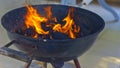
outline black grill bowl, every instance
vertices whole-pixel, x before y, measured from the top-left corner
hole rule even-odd
[[[61,39],[63,40],[55,39],[52,40],[48,39],[36,39],[29,37],[24,36],[20,34],[14,32],[10,32],[18,28],[21,28],[24,24],[24,16],[26,13],[26,8],[24,7],[20,8],[18,8],[10,11],[3,16],[1,20],[2,24],[2,25],[6,30],[10,39],[13,40],[15,40],[19,43],[15,45],[21,50],[28,53],[32,53],[36,48],[36,52],[35,50],[34,55],[35,59],[40,60],[46,61],[50,61],[54,59],[56,60],[63,61],[67,61],[71,59],[75,58],[81,55],[90,48],[95,40],[99,34],[103,29],[105,25],[105,24],[102,18],[96,14],[90,11],[83,9],[75,7],[74,18],[76,24],[80,26],[81,29],[80,34],[81,36],[75,39]],[[47,6],[51,6],[52,8],[53,16],[57,17],[58,20],[61,20],[67,15],[69,7],[71,7],[72,6],[56,5],[50,4],[48,5],[34,5],[34,6],[38,11],[40,13],[44,15],[45,15],[44,9],[43,8]]]

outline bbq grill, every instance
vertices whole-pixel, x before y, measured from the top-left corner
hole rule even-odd
[[[64,36],[60,35],[60,37],[62,37],[62,39],[44,39],[40,38],[36,39],[31,37],[28,37],[16,32],[11,32],[14,31],[16,29],[23,27],[24,23],[24,16],[27,11],[25,7],[18,8],[10,11],[8,12],[2,17],[1,22],[2,26],[6,29],[8,35],[11,41],[12,42],[10,42],[4,46],[5,47],[0,48],[0,54],[4,55],[20,60],[28,63],[26,67],[27,68],[29,68],[30,64],[31,64],[32,60],[36,60],[40,61],[45,62],[45,68],[47,63],[51,63],[52,64],[54,68],[61,68],[64,64],[65,61],[74,60],[76,67],[76,68],[80,68],[80,66],[78,62],[77,57],[81,56],[81,55],[89,49],[95,41],[95,40],[99,34],[103,29],[105,25],[105,24],[102,18],[96,14],[90,11],[80,8],[70,6],[60,5],[46,4],[48,5],[33,5],[38,11],[39,13],[44,14],[43,9],[43,8],[47,6],[51,6],[52,8],[53,15],[59,20],[63,19],[67,14],[70,7],[75,8],[74,17],[73,17],[75,21],[76,24],[81,27],[81,31],[79,33],[80,36],[74,39],[64,38]],[[21,51],[17,51],[9,48],[12,44],[16,44],[14,45]],[[57,36],[59,36],[58,34],[54,35]]]

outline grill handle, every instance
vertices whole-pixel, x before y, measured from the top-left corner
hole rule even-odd
[[[17,42],[14,40],[10,42],[3,47],[0,48],[0,54],[6,56],[17,59],[18,60],[22,61],[27,62],[27,63],[31,61],[32,58],[26,54],[22,52],[14,50],[15,49],[7,48],[10,46],[15,43]]]

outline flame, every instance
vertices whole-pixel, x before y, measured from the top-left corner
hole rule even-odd
[[[37,11],[37,10],[30,5],[26,4],[27,10],[27,14],[25,16],[25,23],[27,28],[31,28],[31,27],[35,29],[35,31],[39,34],[49,34],[49,31],[46,31],[42,29],[41,23],[45,23],[47,20],[47,18],[41,16]],[[36,34],[35,36],[37,36]]]
[[[50,19],[51,19],[52,15],[51,8],[51,6],[48,6],[43,9],[45,10],[47,14],[47,18]]]
[[[53,28],[54,31],[56,31],[64,33],[69,35],[69,37],[75,39],[73,38],[77,38],[76,37],[74,33],[76,33],[80,31],[80,27],[77,28],[74,22],[74,21],[71,16],[73,16],[74,8],[70,8],[68,12],[68,15],[62,20],[66,22],[65,25],[62,26],[61,24],[56,24]]]
[[[45,12],[46,12],[46,16],[41,16],[43,15],[39,14],[35,8],[28,4],[26,4],[27,12],[25,16],[25,23],[27,30],[29,28],[33,28],[34,29],[36,33],[33,37],[34,38],[38,38],[40,34],[41,35],[45,35],[50,33],[49,29],[48,31],[44,30],[41,24],[44,23],[46,24],[46,27],[51,27],[52,29],[52,31],[56,32],[60,32],[65,34],[69,36],[70,38],[75,39],[76,37],[76,32],[77,34],[80,30],[80,27],[76,25],[73,19],[74,13],[73,15],[74,11],[74,8],[70,8],[67,15],[62,21],[66,23],[64,25],[60,24],[59,23],[57,20],[57,18],[52,16],[52,9],[51,11],[52,7],[50,6],[48,6],[44,8]],[[57,22],[57,24],[55,23],[53,22]]]
[[[56,17],[53,17],[52,14],[52,9],[51,11],[52,7],[50,6],[45,7],[44,9],[47,14],[47,16],[46,16],[48,20],[53,20],[51,21],[57,22],[57,21]]]

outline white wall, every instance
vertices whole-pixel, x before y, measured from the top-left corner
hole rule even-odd
[[[10,9],[16,7],[22,6],[23,5],[25,0],[0,0],[0,10],[3,9]]]

